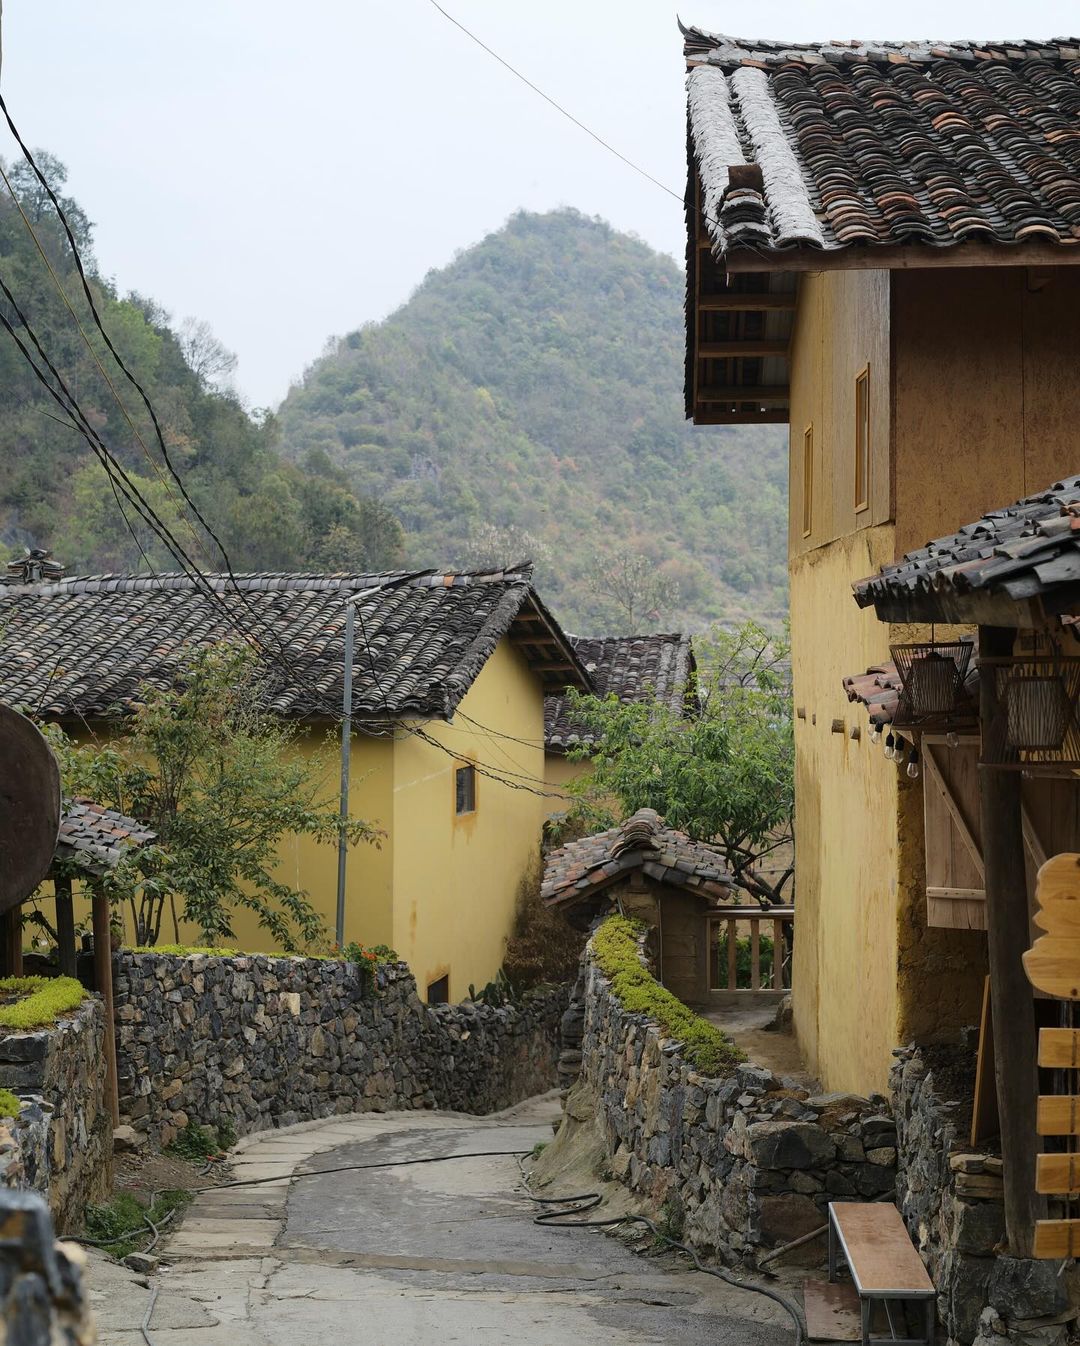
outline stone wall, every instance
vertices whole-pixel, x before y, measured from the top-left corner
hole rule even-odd
[[[14,1091],[24,1104],[17,1119],[0,1122],[0,1185],[35,1189],[47,1197],[57,1228],[66,1233],[79,1227],[85,1204],[103,1200],[111,1186],[112,1122],[105,1096],[104,1043],[104,1009],[98,997],[88,998],[77,1011],[47,1028],[0,1037],[0,1086]]]
[[[813,1096],[792,1080],[780,1079],[752,1064],[739,1066],[726,1078],[707,1078],[693,1071],[682,1057],[678,1044],[662,1038],[654,1022],[623,1010],[589,951],[583,966],[584,1017],[580,1085],[595,1098],[613,1174],[680,1221],[689,1242],[729,1260],[752,1259],[754,1253],[822,1227],[829,1199],[888,1199],[894,1192],[897,1132],[885,1098],[833,1094]],[[810,1245],[811,1260],[821,1260],[824,1239]]]
[[[418,1000],[414,979],[404,964],[381,965],[373,989],[355,964],[303,958],[178,956],[124,952],[116,956],[114,978],[121,1117],[158,1144],[166,1144],[190,1121],[209,1126],[229,1119],[240,1134],[340,1113],[408,1108],[445,1108],[480,1113],[498,1110],[555,1085],[559,1018],[566,1006],[565,989],[527,995],[519,1005],[497,1008],[475,1003],[428,1006]]]
[[[39,1193],[0,1189],[0,1340],[13,1346],[91,1346],[97,1341],[83,1284],[84,1253],[76,1245],[56,1243],[48,1208]]]
[[[1029,1342],[1049,1346],[1065,1339],[1067,1321],[1076,1317],[1075,1305],[1080,1304],[1074,1275],[1058,1276],[1059,1263],[1023,1260],[1002,1255],[1005,1228],[1000,1157],[992,1153],[975,1153],[969,1143],[970,1100],[974,1089],[974,1054],[957,1046],[898,1049],[890,1080],[899,1137],[898,1205],[938,1291],[939,1317],[950,1341],[965,1346]]]

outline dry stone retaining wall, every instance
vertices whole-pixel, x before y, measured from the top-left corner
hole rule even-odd
[[[89,997],[77,1011],[45,1029],[0,1036],[0,1085],[18,1094],[23,1105],[17,1118],[0,1122],[0,1185],[10,1188],[32,1188],[47,1198],[58,1229],[66,1233],[79,1227],[85,1204],[103,1200],[111,1186],[112,1122],[105,1096],[104,1043],[104,1009],[100,999]]]
[[[888,1199],[894,1192],[897,1130],[885,1099],[835,1094],[813,1095],[797,1084],[751,1064],[736,1067],[728,1078],[708,1078],[693,1071],[682,1057],[678,1044],[662,1038],[655,1024],[639,1014],[626,1013],[588,950],[583,970],[584,1030],[581,1044],[583,1084],[596,1098],[613,1174],[679,1218],[689,1241],[728,1260],[751,1259],[755,1251],[786,1242],[822,1226],[829,1199]],[[811,1245],[812,1260],[820,1260],[823,1244]]]
[[[427,1006],[418,1000],[414,979],[405,964],[380,965],[374,989],[355,965],[338,961],[260,956],[184,956],[124,952],[116,956],[114,977],[121,1118],[159,1144],[166,1144],[190,1121],[210,1126],[229,1119],[240,1134],[340,1113],[408,1108],[443,1108],[479,1113],[496,1111],[555,1084],[559,1021],[567,1001],[562,988],[529,994],[517,1005],[498,1008],[473,1003]]]

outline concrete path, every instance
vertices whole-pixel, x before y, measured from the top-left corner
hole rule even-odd
[[[655,1346],[676,1341],[685,1346],[787,1346],[793,1337],[786,1315],[771,1302],[685,1268],[672,1258],[643,1259],[602,1233],[547,1229],[532,1224],[534,1208],[523,1196],[515,1153],[550,1139],[559,1104],[549,1096],[487,1120],[449,1114],[357,1115],[261,1135],[241,1142],[234,1153],[236,1179],[269,1179],[252,1187],[208,1192],[198,1197],[165,1248],[171,1266],[148,1283],[95,1257],[88,1278],[102,1346],[145,1346],[140,1329],[156,1286],[149,1332],[153,1346],[326,1346],[340,1342],[419,1346],[423,1343],[531,1346]],[[396,1165],[306,1178],[298,1175],[356,1164]],[[479,1151],[505,1152],[487,1157],[399,1164]]]

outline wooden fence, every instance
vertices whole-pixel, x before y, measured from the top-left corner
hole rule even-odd
[[[744,991],[773,993],[787,991],[791,985],[791,955],[794,907],[790,906],[764,908],[756,906],[723,907],[710,917],[709,942],[709,991]],[[748,967],[746,957],[740,958],[740,953],[748,953]]]

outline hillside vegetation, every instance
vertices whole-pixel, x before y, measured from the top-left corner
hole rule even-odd
[[[509,562],[533,553],[540,587],[570,629],[619,631],[631,624],[699,627],[712,619],[777,616],[785,606],[786,473],[782,427],[691,428],[683,420],[683,276],[674,261],[600,221],[565,210],[542,215],[521,213],[441,270],[430,273],[406,304],[381,323],[368,325],[336,341],[291,391],[278,413],[285,456],[315,473],[340,468],[356,493],[377,498],[402,521],[411,564]],[[654,616],[629,618],[625,606],[597,591],[595,569],[618,551],[643,554],[663,580]]]
[[[133,293],[124,297],[93,265],[92,227],[76,201],[62,197],[108,333],[156,406],[170,455],[202,513],[224,541],[236,569],[383,567],[401,559],[401,533],[395,518],[374,501],[358,498],[328,463],[315,471],[285,462],[276,451],[277,429],[273,416],[251,416],[220,380],[234,361],[202,323],[173,328],[169,316],[151,300]],[[49,547],[70,572],[144,570],[143,550],[153,567],[176,567],[168,552],[127,508],[138,541],[129,533],[100,463],[25,362],[8,332],[0,330],[0,462],[0,543],[8,556],[20,545]],[[92,424],[194,560],[205,569],[222,569],[221,556],[205,538],[201,549],[179,517],[180,496],[163,471],[160,450],[137,391],[124,379],[94,329],[67,240],[47,196],[24,164],[9,171],[23,208],[124,406],[116,401],[54,283],[29,231],[7,193],[0,194],[0,276]],[[62,190],[66,170],[52,156],[38,152],[39,161],[55,189]],[[22,324],[14,306],[0,297],[5,316],[18,330]]]

